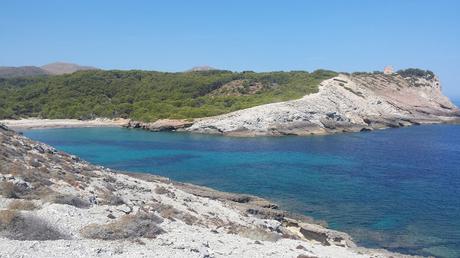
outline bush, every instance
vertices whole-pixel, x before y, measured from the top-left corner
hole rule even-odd
[[[151,238],[155,238],[156,236],[165,232],[162,228],[157,225],[163,221],[161,218],[151,213],[140,212],[135,215],[126,215],[114,222],[105,225],[91,224],[83,228],[81,231],[82,236],[86,238],[107,240],[126,239],[131,239],[140,237]]]
[[[10,210],[0,210],[0,225],[4,227],[12,223],[13,219],[14,219],[20,214],[16,211]]]
[[[0,191],[1,195],[5,198],[16,198],[18,197],[16,193],[14,184],[11,182],[7,182],[5,181],[0,183]]]
[[[192,225],[196,223],[198,220],[198,218],[185,212],[183,212],[177,209],[170,205],[160,204],[162,203],[158,203],[152,206],[152,208],[156,211],[164,218],[174,221],[177,219],[182,221],[188,225]]]
[[[166,188],[162,186],[157,186],[155,189],[155,193],[163,195],[164,194],[172,194],[172,192]]]
[[[428,79],[433,79],[435,76],[433,72],[429,70],[425,70],[414,68],[408,68],[410,69],[401,70],[397,71],[397,74],[401,75],[403,77],[422,77]]]
[[[87,208],[91,207],[89,201],[83,200],[83,199],[76,196],[61,194],[57,193],[55,194],[50,196],[49,198],[49,202],[53,202],[53,203],[69,205],[79,208]]]
[[[3,197],[8,198],[19,198],[27,194],[28,193],[28,189],[26,186],[17,184],[8,181],[4,181],[0,183],[0,193]]]
[[[39,207],[32,202],[33,201],[21,200],[15,200],[9,203],[11,204],[8,205],[8,209],[13,210],[33,210],[38,208]]]
[[[114,195],[111,191],[107,190],[103,191],[101,191],[98,195],[98,199],[100,200],[100,204],[113,205],[117,206],[120,205],[125,204],[124,200],[120,197],[116,195]]]
[[[63,234],[56,229],[51,226],[45,221],[41,219],[34,216],[28,215],[21,215],[18,211],[14,210],[2,210],[0,213],[0,235],[7,238],[15,240],[49,240],[68,239],[69,237]]]

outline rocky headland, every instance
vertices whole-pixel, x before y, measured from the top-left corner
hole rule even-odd
[[[442,94],[440,82],[436,76],[412,76],[404,77],[400,75],[369,74],[349,75],[342,74],[322,82],[317,93],[309,95],[297,100],[264,105],[210,118],[199,119],[191,126],[185,130],[192,132],[250,136],[255,135],[298,135],[327,134],[343,132],[353,132],[434,123],[455,123],[460,121],[460,111],[447,97]]]
[[[328,229],[305,217],[292,215],[278,209],[276,205],[266,200],[252,196],[219,192],[208,188],[174,182],[162,177],[145,174],[135,174],[125,173],[90,164],[76,157],[59,151],[48,145],[33,141],[5,127],[0,125],[0,257],[164,257],[400,257],[405,256],[381,250],[358,248],[347,234]]]
[[[412,75],[359,73],[361,74],[341,74],[336,77],[324,81],[320,84],[318,93],[307,95],[301,99],[258,106],[218,116],[196,119],[192,121],[180,120],[160,120],[154,123],[146,123],[131,121],[126,127],[142,128],[153,131],[162,131],[166,130],[228,135],[235,136],[249,136],[306,135],[320,135],[347,132],[369,131],[377,129],[403,127],[413,125],[439,123],[458,123],[460,119],[460,111],[442,92],[440,81],[434,74],[430,73]]]

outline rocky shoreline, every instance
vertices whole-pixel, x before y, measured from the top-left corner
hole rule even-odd
[[[264,199],[252,196],[220,192],[204,187],[175,182],[165,178],[152,175],[121,172],[93,165],[41,143],[29,140],[4,126],[0,126],[0,256],[66,257],[70,256],[103,257],[111,256],[120,257],[132,256],[137,257],[248,257],[407,257],[385,251],[357,247],[346,233],[328,229],[303,216],[294,216],[278,209],[276,205]]]

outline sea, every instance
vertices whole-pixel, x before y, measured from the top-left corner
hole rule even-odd
[[[137,129],[109,128],[40,129],[23,131],[25,136],[46,143],[96,164],[119,170],[156,174],[178,181],[211,187],[223,191],[256,195],[271,200],[289,212],[307,215],[317,220],[326,222],[329,228],[347,232],[361,246],[386,249],[407,254],[443,257],[460,257],[460,125],[425,125],[358,133],[349,133],[325,136],[300,136],[243,138],[168,132],[150,132]]]

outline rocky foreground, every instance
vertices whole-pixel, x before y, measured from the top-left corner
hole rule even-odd
[[[404,257],[384,250],[373,250],[356,247],[347,234],[327,229],[302,216],[290,216],[285,212],[278,210],[276,205],[257,197],[218,192],[207,188],[173,182],[165,178],[142,174],[130,174],[112,171],[103,167],[92,165],[76,157],[59,151],[47,145],[30,140],[0,125],[0,257],[128,257],[315,257]]]
[[[275,135],[297,135],[328,134],[344,132],[354,132],[432,123],[456,123],[460,121],[460,112],[441,91],[439,79],[430,72],[423,75],[389,75],[364,73],[366,74],[342,75],[323,81],[320,85],[318,93],[305,96],[301,99],[258,106],[214,117],[198,119],[194,121],[178,120],[161,120],[154,123],[141,123],[131,121],[128,126],[156,131],[173,130],[239,136]]]

